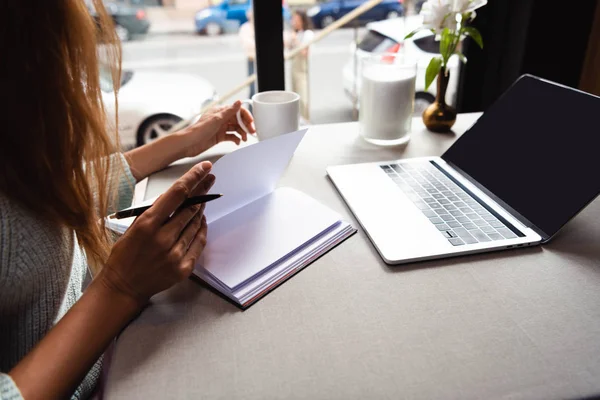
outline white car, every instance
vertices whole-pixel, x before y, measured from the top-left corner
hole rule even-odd
[[[389,52],[403,53],[408,59],[417,60],[417,69],[415,103],[415,114],[421,114],[427,106],[434,102],[437,91],[435,80],[426,91],[425,88],[425,75],[428,64],[432,58],[439,55],[439,42],[435,40],[434,35],[428,30],[420,31],[408,40],[404,40],[405,36],[413,30],[421,25],[422,21],[421,16],[409,16],[411,17],[391,19],[367,24],[367,32],[359,43],[357,49],[354,42],[351,46],[351,55],[350,59],[343,68],[343,83],[345,92],[351,100],[355,100],[355,93],[360,93],[361,83],[360,77],[361,75],[360,60],[368,55]],[[450,78],[446,95],[447,103],[455,106],[458,86],[460,62],[457,57],[452,57],[449,62]],[[355,51],[358,62],[356,72],[354,67]],[[355,75],[360,78],[355,82]]]
[[[121,88],[119,92],[119,133],[122,147],[127,148],[135,146],[140,146],[167,134],[171,127],[183,119],[191,118],[200,112],[202,108],[217,98],[216,90],[207,80],[188,74],[136,71],[124,70],[122,74]],[[112,79],[108,71],[101,69],[101,90],[109,119],[114,121],[115,107]]]

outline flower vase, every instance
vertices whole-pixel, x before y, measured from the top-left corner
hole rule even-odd
[[[437,95],[435,101],[423,113],[422,118],[424,123],[428,130],[439,133],[445,133],[450,131],[456,120],[457,114],[455,108],[446,104],[445,98],[450,76],[449,71],[442,69],[439,73],[437,79]]]

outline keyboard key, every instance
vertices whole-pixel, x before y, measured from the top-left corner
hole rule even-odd
[[[506,228],[498,228],[497,230],[499,234],[501,234],[504,238],[509,239],[518,237],[517,236],[517,235],[513,233],[510,229]]]
[[[492,227],[497,228],[505,228],[504,224],[497,220],[495,221],[490,221],[489,223]]]
[[[466,236],[470,236],[470,235],[467,229],[460,227],[458,228],[454,228],[454,232],[458,234],[461,237]]]
[[[476,218],[479,219],[479,216],[475,213],[466,213],[465,216],[472,220],[472,219]]]
[[[497,233],[487,233],[488,237],[494,241],[501,240],[505,239],[504,238],[503,236]]]
[[[478,243],[477,239],[476,239],[472,236],[468,234],[463,236],[461,235],[459,235],[462,240],[467,244],[473,244]]]
[[[459,202],[455,202],[454,205],[459,208],[464,207],[466,207],[466,204],[463,202],[457,201]]]
[[[462,226],[459,222],[455,221],[448,221],[447,224],[450,227],[454,229],[455,228],[461,228]]]
[[[440,209],[444,207],[438,203],[430,203],[429,206],[434,209]]]
[[[429,218],[430,222],[434,224],[440,224],[444,223],[444,220],[436,216],[434,217]]]
[[[474,223],[480,228],[489,227],[488,223],[486,221],[480,220],[475,221],[475,220],[471,222]]]
[[[440,199],[444,199],[444,196],[438,193],[436,193],[432,195],[432,197],[439,200]]]
[[[427,217],[429,218],[432,217],[437,217],[437,215],[433,210],[429,209],[425,210],[422,210],[423,214]]]
[[[480,216],[485,220],[488,221],[493,221],[498,220],[493,215],[488,213],[488,214]]]
[[[453,221],[455,220],[454,217],[448,214],[443,214],[445,215],[440,215],[441,218],[445,221]]]
[[[464,222],[463,227],[468,230],[478,229],[478,228],[475,224],[471,223],[465,223]]]
[[[458,235],[452,231],[450,229],[449,231],[445,231],[444,234],[445,234],[447,238],[454,238],[458,237]]]
[[[458,209],[462,212],[466,214],[467,213],[472,213],[472,210],[470,208],[466,207],[461,207]]]
[[[437,201],[439,202],[439,203],[443,205],[449,205],[450,203],[451,202],[446,199],[441,199]]]
[[[454,246],[460,246],[465,244],[465,243],[462,239],[458,238],[449,238],[448,241]]]
[[[434,196],[435,198],[435,194],[436,194],[440,193],[435,189],[427,189],[427,192],[431,193],[429,194],[434,194]],[[443,199],[443,196],[442,197]]]
[[[425,189],[434,189],[434,186],[430,184],[426,183],[427,184],[422,184],[422,187]]]
[[[444,196],[449,197],[447,196],[452,196],[455,194],[449,191],[443,191],[441,192]]]
[[[482,208],[480,209],[476,209],[474,210],[477,214],[481,216],[488,215],[489,213],[486,209]]]
[[[449,213],[455,217],[460,217],[464,215],[463,213],[457,210],[449,210]]]
[[[468,232],[480,242],[488,242],[492,240],[484,233],[481,230],[477,229],[473,229],[475,230],[471,230]]]
[[[456,196],[448,196],[448,198],[447,196],[448,200],[451,200],[449,201],[455,202],[459,201],[459,198]]]
[[[436,200],[434,198],[429,197],[422,199],[427,203],[436,203]]]
[[[438,209],[434,209],[435,212],[439,215],[447,214],[450,213],[446,210],[442,208]]]
[[[464,217],[456,217],[456,220],[464,224],[464,223],[468,223],[471,221],[468,218],[463,216]]]
[[[489,234],[495,234],[496,232],[496,230],[492,227],[488,225],[489,226],[485,226],[481,227],[481,230],[489,236]]]
[[[450,211],[455,210],[457,210],[456,207],[450,204],[444,204],[443,207]]]
[[[445,224],[436,224],[438,225],[434,225],[438,230],[442,231],[446,231],[451,229],[450,227]]]
[[[393,164],[388,167],[388,168],[390,167],[396,171],[397,172],[402,172],[403,170],[401,166],[397,164]]]

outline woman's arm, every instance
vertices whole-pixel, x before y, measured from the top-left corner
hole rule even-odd
[[[9,374],[25,399],[48,398],[65,398],[70,396],[92,366],[107,347],[110,342],[141,308],[140,304],[131,297],[110,288],[98,280],[94,280],[80,299],[48,334]]]
[[[130,166],[131,171],[134,177],[138,182],[153,173],[166,167],[175,161],[185,157],[193,157],[207,150],[213,146],[223,141],[231,141],[237,144],[247,140],[247,135],[238,124],[236,115],[241,106],[241,102],[237,101],[234,105],[215,108],[208,111],[194,124],[178,132],[169,135],[130,151],[125,154]],[[246,109],[242,109],[242,118],[246,126],[254,133],[255,131],[251,114]],[[240,136],[231,133],[236,131]]]
[[[206,244],[207,224],[203,214],[204,206],[194,206],[177,211],[186,198],[204,194],[208,191],[214,182],[214,176],[209,175],[211,164],[206,162],[194,167],[179,180],[144,213],[134,223],[115,245],[105,266],[76,303],[44,338],[8,373],[25,399],[65,398],[72,394],[79,383],[110,342],[141,309],[151,296],[188,277],[192,272],[196,262]]]

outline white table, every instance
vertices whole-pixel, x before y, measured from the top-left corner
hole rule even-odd
[[[384,264],[362,230],[244,312],[196,283],[187,281],[154,298],[152,305],[124,331],[117,343],[106,391],[107,399],[154,399],[179,398],[228,399],[349,399],[452,398],[463,399],[512,398],[583,398],[600,392],[600,202],[594,202],[546,246],[393,267]],[[354,123],[314,126],[300,146],[281,184],[302,190],[356,222],[324,173],[327,165],[442,154],[457,136],[429,133],[416,118],[413,137],[406,148],[381,149],[360,141]],[[182,165],[164,173],[148,186],[147,196],[155,195],[186,168]],[[454,131],[463,132],[477,119],[477,114],[460,115]]]

